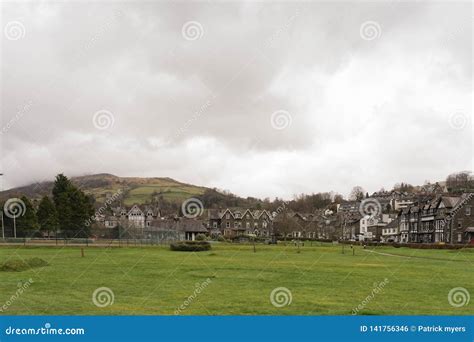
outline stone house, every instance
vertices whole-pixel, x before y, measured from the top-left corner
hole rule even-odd
[[[263,237],[270,237],[273,233],[273,217],[267,210],[257,210],[237,208],[235,209],[225,208],[227,209],[209,209],[207,216],[209,229],[211,234],[216,235],[222,235],[228,238],[232,238],[240,236],[253,235]]]

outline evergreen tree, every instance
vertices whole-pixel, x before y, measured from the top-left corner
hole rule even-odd
[[[86,223],[89,218],[94,214],[94,208],[90,197],[86,196],[83,191],[74,186],[68,178],[62,174],[59,174],[56,178],[53,190],[53,198],[56,208],[59,226],[60,229],[66,237],[88,237],[90,233],[90,227]]]
[[[48,233],[52,231],[57,232],[59,228],[59,224],[57,212],[53,202],[52,202],[48,196],[44,196],[40,202],[39,207],[37,212],[37,216],[40,230]]]
[[[25,206],[24,214],[16,218],[15,217],[16,222],[17,236],[32,236],[39,228],[35,209],[30,201],[26,196],[22,196],[21,199]]]
[[[68,178],[62,174],[58,174],[55,179],[55,180],[54,186],[52,192],[53,196],[53,200],[57,206],[60,199],[61,199],[60,195],[67,193],[73,185],[72,184]]]

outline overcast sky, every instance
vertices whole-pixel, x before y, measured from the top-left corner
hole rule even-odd
[[[123,176],[147,176],[168,177],[193,184],[226,189],[243,196],[291,198],[293,194],[334,190],[347,196],[353,185],[360,185],[370,192],[402,181],[419,184],[427,180],[442,180],[453,171],[472,170],[473,161],[472,128],[472,6],[469,2],[432,4],[399,2],[373,3],[342,3],[166,2],[101,2],[92,3],[8,3],[2,7],[1,126],[3,187],[7,188],[53,178],[59,171],[71,176],[105,172]]]

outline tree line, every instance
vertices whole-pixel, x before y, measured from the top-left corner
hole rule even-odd
[[[89,237],[90,233],[90,227],[86,223],[89,218],[94,214],[94,199],[75,186],[66,176],[60,174],[56,176],[52,192],[52,199],[48,196],[43,196],[36,207],[28,197],[22,196],[19,201],[22,205],[21,211],[18,216],[6,214],[7,209],[4,210],[3,223],[6,237],[15,235],[18,237],[50,236],[52,235],[67,238],[82,238]],[[3,209],[6,203],[2,203]]]

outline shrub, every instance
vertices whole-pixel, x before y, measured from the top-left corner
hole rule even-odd
[[[0,271],[4,271],[19,272],[27,270],[33,268],[48,266],[50,264],[44,260],[40,258],[34,257],[36,258],[29,258],[24,260],[22,259],[16,259],[10,260],[4,263],[0,266]]]
[[[217,238],[217,241],[222,242],[226,242],[227,240],[221,235],[220,234]]]
[[[196,236],[196,240],[199,241],[205,241],[207,238],[205,234],[199,234]]]
[[[171,243],[169,248],[173,251],[195,251],[193,252],[202,251],[207,251],[211,249],[211,245],[209,242],[205,241],[178,241],[180,242]]]

